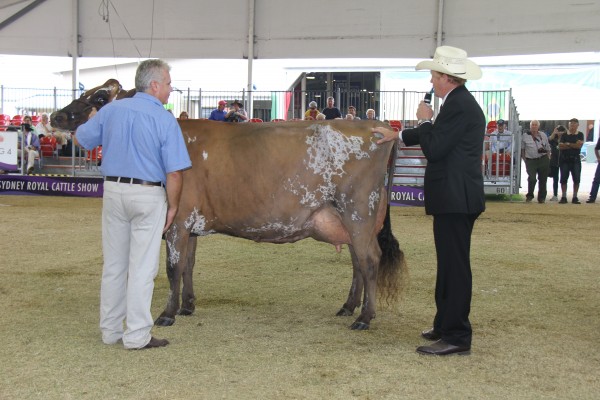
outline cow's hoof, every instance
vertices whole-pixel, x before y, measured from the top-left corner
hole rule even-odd
[[[154,323],[157,326],[172,326],[175,322],[175,318],[174,318],[162,316],[158,318],[157,318]]]
[[[369,324],[367,323],[355,321],[350,327],[350,329],[355,330],[368,330],[369,328]]]
[[[336,314],[336,316],[351,316],[353,315],[353,311],[346,309],[348,308],[342,307]]]
[[[178,315],[184,316],[188,316],[193,314],[194,310],[192,309],[188,309],[182,308],[178,311]]]

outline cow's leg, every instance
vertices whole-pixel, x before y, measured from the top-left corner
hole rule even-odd
[[[361,302],[361,298],[363,290],[364,284],[363,277],[361,272],[358,266],[358,264],[354,250],[350,246],[350,250],[353,266],[353,274],[352,281],[349,292],[348,297],[346,301],[336,315],[339,316],[349,316],[353,315],[355,308],[359,306]]]
[[[185,270],[188,259],[187,253],[189,233],[183,227],[179,228],[180,225],[174,223],[167,232],[166,237],[166,247],[167,253],[166,268],[170,286],[170,291],[165,309],[155,321],[155,325],[164,326],[171,326],[175,321],[175,315],[179,308],[180,281],[184,270]]]
[[[191,315],[195,309],[195,300],[193,284],[193,270],[195,263],[195,257],[197,241],[197,236],[190,236],[188,240],[187,253],[187,258],[186,267],[183,273],[183,279],[182,302],[181,307],[178,312],[179,315]]]
[[[381,252],[375,239],[369,240],[363,237],[355,239],[351,249],[355,254],[352,258],[353,262],[353,268],[359,271],[364,283],[364,293],[361,312],[359,316],[350,327],[352,330],[364,330],[369,329],[370,321],[375,318],[376,304],[377,271]]]

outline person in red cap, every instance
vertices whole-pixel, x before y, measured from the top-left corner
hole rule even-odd
[[[209,116],[209,120],[222,121],[224,121],[227,113],[227,111],[225,111],[225,107],[227,106],[227,102],[223,100],[218,101],[218,105],[217,109],[213,110]]]

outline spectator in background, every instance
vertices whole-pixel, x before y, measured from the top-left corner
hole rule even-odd
[[[22,139],[17,146],[24,146],[24,151],[18,153],[19,157],[22,153],[27,164],[26,167],[27,174],[33,173],[34,169],[35,158],[39,157],[40,145],[39,137],[35,133],[32,124],[31,116],[24,116],[22,120],[21,129],[21,137]]]
[[[224,121],[227,114],[227,111],[225,111],[225,107],[227,106],[227,102],[221,99],[218,103],[218,107],[214,110],[211,113],[208,119],[210,120],[219,121]]]
[[[70,138],[68,133],[63,131],[57,130],[50,125],[48,114],[42,113],[40,122],[35,126],[35,132],[39,138],[44,137],[50,137],[55,136],[57,143],[59,149],[67,145],[68,141]]]
[[[596,158],[597,165],[595,173],[590,192],[589,198],[585,203],[595,203],[600,185],[600,137],[599,137],[594,149],[594,151]]]
[[[233,108],[229,110],[225,117],[225,122],[248,122],[248,117],[246,112],[243,108],[243,104],[238,100],[234,100],[231,104]]]
[[[512,132],[505,129],[505,122],[502,118],[497,121],[497,128],[492,133],[490,137],[491,148],[493,153],[510,153],[512,142]]]
[[[580,152],[585,139],[584,134],[578,130],[579,122],[576,118],[572,118],[569,122],[567,132],[561,136],[559,147],[560,153],[559,157],[560,177],[562,196],[558,204],[563,204],[567,203],[567,184],[570,173],[573,181],[573,191],[572,204],[581,204],[577,196],[580,182],[581,172],[581,163]]]
[[[354,120],[354,116],[353,115],[349,113],[350,114],[346,114],[345,119],[348,120]]]
[[[185,119],[189,119],[189,116],[187,112],[186,111],[182,111],[180,114],[179,118],[177,119],[181,120]]]
[[[325,114],[321,113],[320,113],[318,114],[317,115],[316,120],[326,120],[326,118]]]
[[[317,109],[317,104],[314,100],[309,103],[309,108],[305,113],[305,119],[310,120],[316,120],[317,115],[321,112]]]
[[[352,105],[351,104],[348,108],[348,114],[350,114],[354,117],[352,119],[356,120],[360,120],[360,118],[356,116],[356,110],[354,106]]]
[[[530,131],[522,135],[521,156],[525,163],[528,176],[528,190],[526,196],[526,202],[530,202],[533,200],[536,183],[539,183],[538,192],[538,203],[545,203],[547,191],[547,180],[549,173],[549,162],[550,146],[546,134],[539,131],[540,122],[533,119],[530,123]]]
[[[566,128],[562,125],[558,125],[551,134],[549,138],[549,143],[551,148],[550,167],[550,172],[549,176],[553,178],[553,196],[549,201],[558,201],[558,197],[559,173],[560,170],[559,165],[559,155],[560,151],[558,146],[560,141],[561,136],[566,132]]]
[[[338,118],[342,118],[342,115],[339,109],[334,106],[335,101],[333,97],[332,98],[331,96],[327,98],[327,107],[323,109],[322,113],[326,116],[326,120],[332,120]]]
[[[375,111],[374,109],[367,109],[366,114],[366,119],[369,120],[376,120]]]

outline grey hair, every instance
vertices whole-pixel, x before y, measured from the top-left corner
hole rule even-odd
[[[152,81],[162,82],[162,71],[165,70],[169,73],[170,69],[169,64],[162,60],[158,59],[149,59],[140,63],[137,69],[135,79],[135,87],[138,92],[145,92],[149,88]]]

